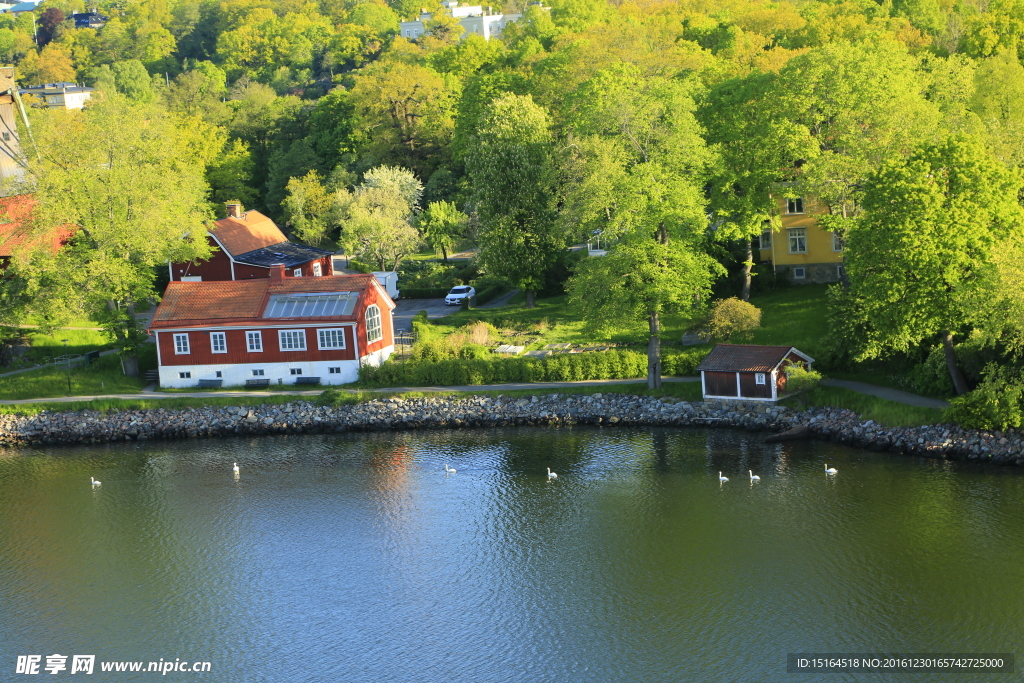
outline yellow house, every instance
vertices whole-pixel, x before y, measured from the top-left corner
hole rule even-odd
[[[841,280],[843,275],[843,243],[841,238],[819,227],[815,216],[827,213],[827,207],[809,197],[786,198],[775,197],[781,220],[781,227],[774,230],[766,229],[760,239],[760,261],[772,263],[775,272],[795,283],[822,282],[835,282]]]

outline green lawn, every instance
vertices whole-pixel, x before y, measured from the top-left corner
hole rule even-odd
[[[870,419],[887,427],[896,427],[903,426],[912,427],[941,423],[943,414],[942,409],[909,406],[904,404],[861,394],[841,387],[820,386],[814,390],[783,401],[782,404],[797,410],[818,406],[825,406],[850,409],[865,419]]]

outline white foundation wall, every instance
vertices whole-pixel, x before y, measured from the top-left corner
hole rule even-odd
[[[394,351],[394,346],[390,345],[363,357],[361,362],[365,365],[379,366],[390,357]]]
[[[319,377],[322,385],[334,385],[355,382],[358,378],[359,362],[352,360],[343,361],[299,361],[283,363],[256,363],[244,364],[163,366],[159,368],[159,381],[162,388],[197,388],[200,379],[212,380],[221,379],[224,387],[244,387],[248,379],[268,379],[271,385],[294,385],[298,377]],[[264,374],[260,377],[252,374],[253,369],[262,369]],[[291,375],[291,369],[301,369],[301,375]],[[180,378],[181,372],[188,372],[191,376],[187,378]],[[332,367],[341,369],[341,373],[330,373]],[[217,378],[218,370],[223,375]],[[366,362],[371,362],[367,356]]]

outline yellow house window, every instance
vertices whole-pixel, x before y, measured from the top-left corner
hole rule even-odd
[[[844,240],[839,234],[833,233],[832,236],[832,248],[834,252],[840,252],[844,250]]]
[[[771,230],[767,229],[761,233],[759,240],[759,249],[771,249]]]
[[[792,198],[787,200],[787,214],[804,214],[803,198]]]
[[[789,253],[793,254],[802,253],[807,253],[807,241],[805,228],[793,228],[788,230]]]

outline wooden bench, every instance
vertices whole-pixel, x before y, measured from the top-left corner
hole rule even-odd
[[[265,378],[263,379],[250,379],[246,380],[246,387],[269,387],[270,380]]]
[[[321,381],[321,377],[317,377],[297,376],[295,384],[298,385],[320,385]]]
[[[222,388],[223,379],[200,379],[198,382],[198,388]]]

